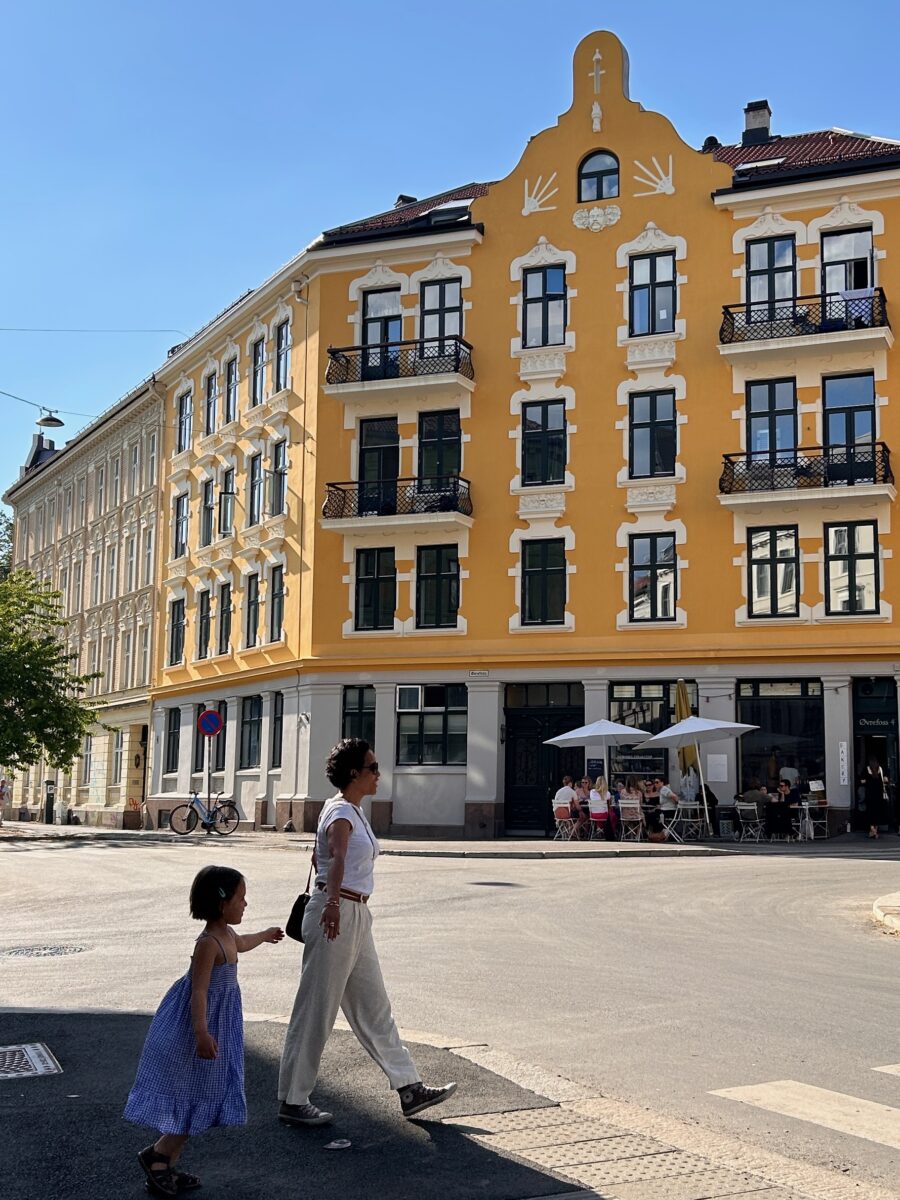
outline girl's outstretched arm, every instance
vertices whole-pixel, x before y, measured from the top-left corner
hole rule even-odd
[[[279,927],[271,927],[260,932],[252,934],[239,935],[232,930],[238,952],[243,953],[248,951],[265,942],[276,943],[282,940],[285,932]]]
[[[207,1030],[207,993],[212,970],[218,950],[218,945],[212,937],[199,939],[193,954],[191,973],[191,1015],[198,1056],[205,1059],[216,1059],[218,1052],[216,1040]]]

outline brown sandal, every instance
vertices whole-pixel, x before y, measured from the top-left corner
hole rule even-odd
[[[152,1144],[139,1151],[138,1161],[145,1174],[148,1188],[153,1194],[157,1195],[173,1197],[178,1195],[178,1187],[175,1175],[170,1165],[170,1158],[157,1152]],[[154,1164],[165,1164],[164,1169],[158,1170],[153,1170]]]

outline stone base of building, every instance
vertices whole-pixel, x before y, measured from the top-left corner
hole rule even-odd
[[[503,809],[501,805],[486,803],[474,803],[466,802],[465,807],[465,818],[464,835],[466,839],[478,840],[493,839],[503,835]]]

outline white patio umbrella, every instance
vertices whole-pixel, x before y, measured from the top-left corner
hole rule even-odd
[[[643,743],[651,736],[649,731],[624,725],[605,719],[601,719],[548,740],[544,743],[561,747],[585,745],[600,743],[602,747],[604,770],[608,785],[610,780],[610,768],[607,747]]]
[[[738,738],[745,733],[760,728],[755,725],[746,724],[689,716],[650,738],[641,744],[647,748],[665,747],[675,749],[691,746],[695,749],[699,774],[705,821],[707,830],[711,831],[699,745],[703,743]]]

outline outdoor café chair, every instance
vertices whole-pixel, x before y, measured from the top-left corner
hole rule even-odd
[[[810,837],[814,839],[818,837],[828,838],[828,807],[824,804],[820,804],[816,801],[809,801],[806,820],[810,833]]]
[[[620,801],[619,831],[620,841],[639,841],[643,839],[644,831],[644,822],[642,810],[639,802],[632,803],[625,801]]]
[[[555,832],[552,840],[572,840],[576,835],[577,824],[575,819],[567,808],[554,808]]]
[[[702,805],[695,800],[680,800],[669,825],[673,835],[678,840],[700,840],[706,833],[705,822]]]
[[[736,813],[741,823],[740,841],[751,840],[758,843],[765,835],[764,830],[764,820],[756,803],[736,801],[735,806]]]

